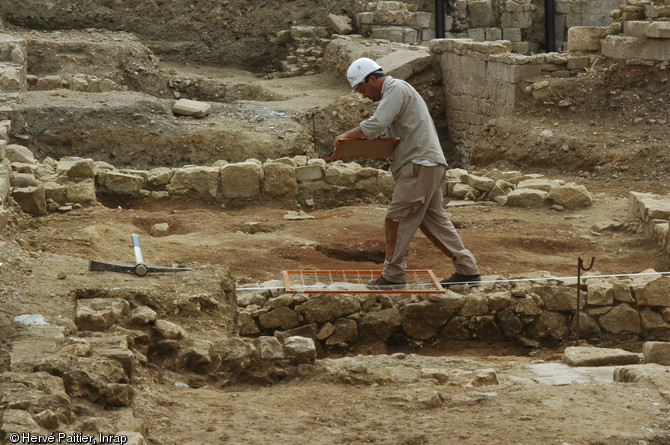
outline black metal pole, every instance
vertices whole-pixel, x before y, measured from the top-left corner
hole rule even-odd
[[[436,38],[445,38],[445,17],[444,0],[435,0],[435,18],[436,22],[435,35]]]
[[[555,52],[555,5],[554,0],[544,0],[545,10],[545,24],[546,46],[546,52]]]

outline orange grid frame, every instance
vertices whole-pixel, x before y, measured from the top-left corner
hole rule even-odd
[[[288,270],[283,272],[283,276],[286,292],[293,293],[320,294],[429,294],[444,293],[444,288],[431,270],[406,270],[406,287],[399,289],[370,289],[365,286],[370,279],[375,279],[381,275],[382,270]],[[328,289],[327,287],[335,283],[339,285],[346,284],[358,285],[364,288],[350,289]]]

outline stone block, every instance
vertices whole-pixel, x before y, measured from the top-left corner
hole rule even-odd
[[[298,182],[317,180],[322,179],[323,175],[323,171],[321,166],[317,165],[310,165],[296,168],[296,178]]]
[[[296,169],[286,164],[274,162],[263,165],[263,172],[264,176],[263,185],[263,193],[269,196],[284,197],[289,197],[296,196],[298,192],[298,186],[297,182]]]
[[[432,62],[432,57],[428,51],[422,50],[415,51],[409,50],[399,50],[388,54],[376,60],[383,68],[384,72],[396,78],[404,80],[419,72],[429,67]]]
[[[468,38],[472,39],[473,41],[477,41],[479,42],[487,40],[486,37],[484,29],[480,28],[471,28],[473,29],[468,29],[467,34],[468,32]]]
[[[566,66],[567,70],[579,70],[584,69],[589,67],[591,63],[591,58],[587,56],[581,57],[573,57],[568,59]]]
[[[354,31],[351,23],[351,19],[346,15],[342,15],[328,14],[327,19],[328,24],[336,32],[334,33],[345,35],[350,34]]]
[[[508,40],[511,42],[520,42],[522,39],[521,29],[519,28],[503,28],[502,31],[502,36],[503,40]]]
[[[399,43],[403,43],[403,30],[397,27],[376,27],[371,29],[371,37],[375,39],[381,39]]]
[[[530,54],[530,42],[520,41],[518,42],[511,42],[512,44],[512,50],[514,53],[523,54]]]
[[[650,22],[644,21],[627,21],[623,23],[623,34],[628,36],[635,37],[647,37],[648,27],[649,29]]]
[[[670,366],[670,343],[664,342],[651,341],[649,342],[645,342],[643,346],[643,355],[645,363],[656,363],[665,366]]]
[[[213,167],[202,167],[192,167],[177,169],[174,172],[170,182],[167,187],[167,191],[171,194],[185,196],[191,196],[196,199],[203,199],[208,200],[216,198],[219,185],[219,168]]]
[[[204,102],[188,100],[189,99],[181,99],[176,101],[172,108],[173,113],[178,115],[193,116],[191,117],[201,118],[207,115],[211,110],[211,105]]]
[[[500,28],[486,28],[485,31],[485,39],[488,41],[494,41],[501,40],[502,38],[502,29]]]
[[[14,188],[12,192],[12,196],[24,212],[37,216],[43,215],[47,213],[46,198],[44,188],[40,186],[38,187],[30,187]]]
[[[122,173],[115,171],[108,171],[106,175],[104,184],[107,191],[117,194],[136,196],[143,187],[144,185],[144,179],[140,176]]]
[[[661,21],[657,21],[649,24],[646,36],[649,38],[658,39],[670,39],[670,22],[666,21],[662,22]],[[670,42],[666,42],[666,44],[670,45]]]
[[[601,53],[605,56],[617,59],[635,59],[659,61],[666,61],[670,60],[670,46],[665,39],[647,39],[624,36],[609,35],[603,40]]]
[[[467,8],[471,25],[474,28],[485,27],[490,26],[492,18],[492,9],[491,0],[476,0],[468,2]]]
[[[575,26],[568,29],[568,51],[599,51],[601,48],[601,40],[605,35],[606,31],[606,27],[584,26]]]
[[[261,195],[261,166],[254,162],[242,162],[240,163],[224,165],[221,169],[221,192],[224,198],[252,198]]]

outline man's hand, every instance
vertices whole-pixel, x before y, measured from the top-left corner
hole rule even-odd
[[[360,128],[361,127],[356,127],[336,137],[334,141],[334,147],[339,149],[344,139],[349,138],[354,138],[356,139],[361,138],[365,138],[366,136]]]

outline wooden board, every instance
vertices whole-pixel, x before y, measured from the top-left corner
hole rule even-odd
[[[379,138],[371,139],[363,138],[359,139],[349,138],[345,138],[340,147],[336,148],[331,159],[371,158],[393,158],[395,147],[400,143],[400,138]]]

